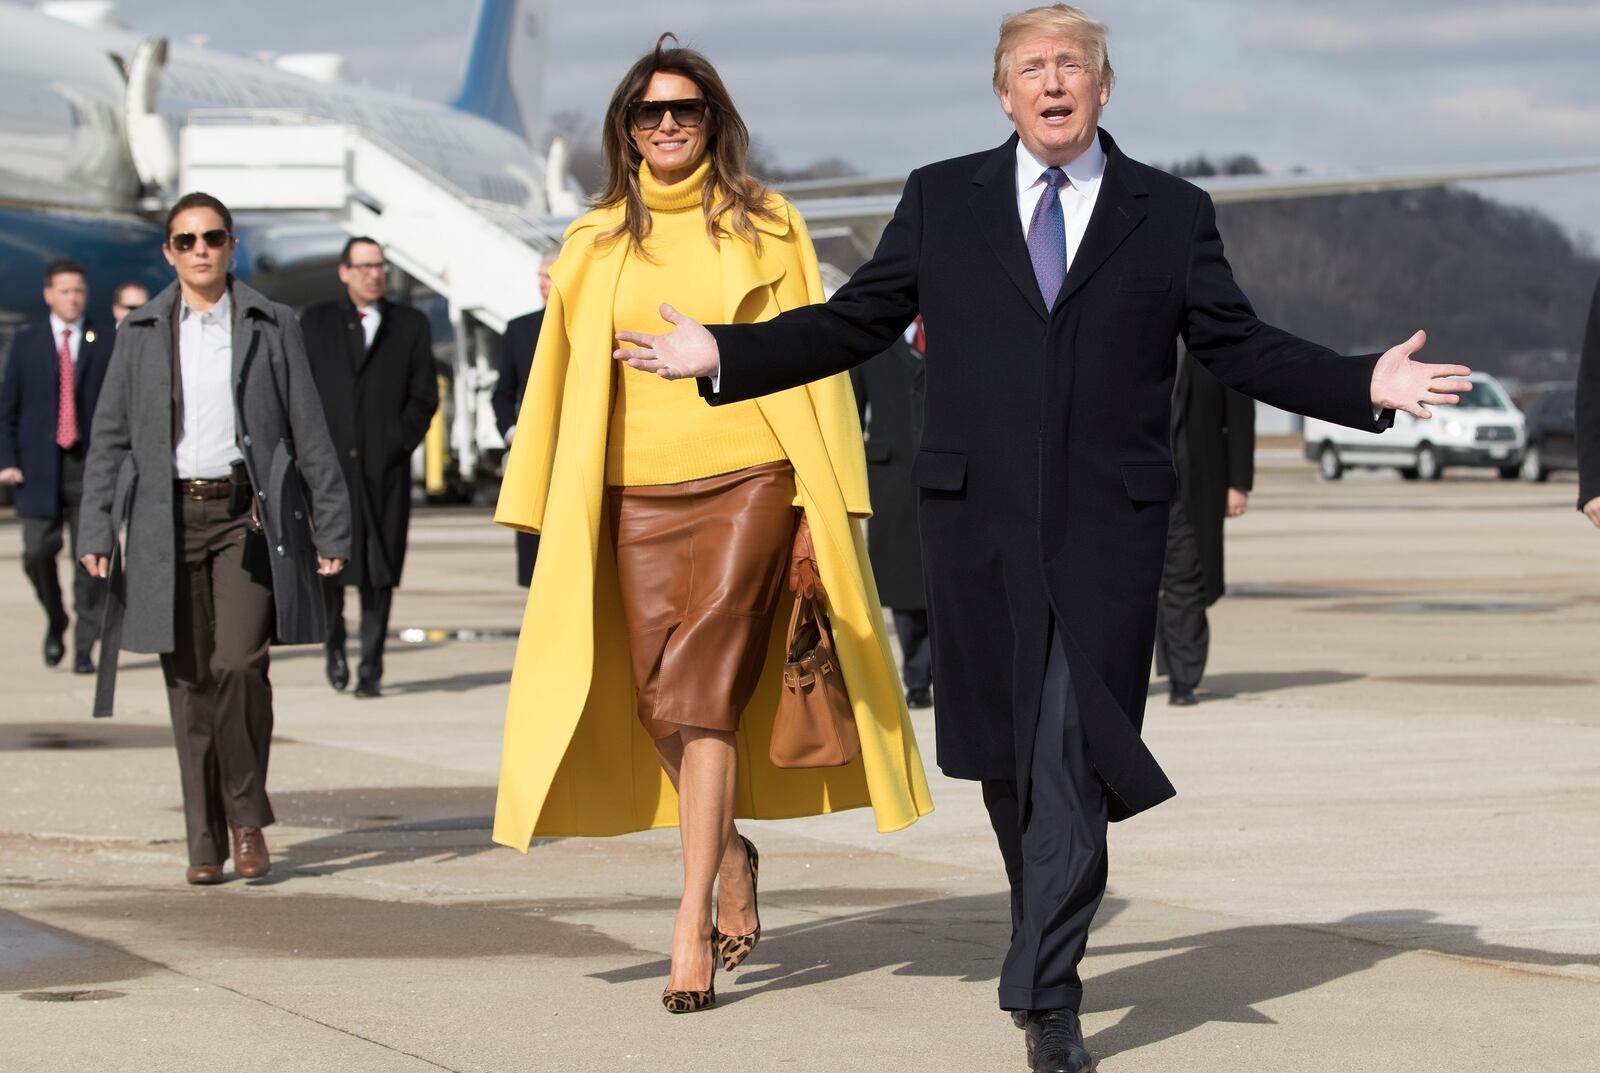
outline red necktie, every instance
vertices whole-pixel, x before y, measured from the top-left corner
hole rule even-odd
[[[59,362],[59,393],[57,443],[64,450],[70,449],[79,441],[76,408],[74,366],[70,344],[72,328],[65,328],[62,332],[62,341],[58,356]]]
[[[922,317],[920,315],[915,318],[914,325],[914,333],[911,346],[920,354],[925,354],[926,346],[926,342],[924,326]]]

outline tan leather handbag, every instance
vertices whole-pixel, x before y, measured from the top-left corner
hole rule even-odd
[[[809,768],[842,766],[851,762],[860,753],[860,742],[849,697],[834,646],[807,521],[802,515],[796,534],[789,581],[796,598],[790,621],[782,690],[773,726],[769,756],[774,765],[781,768]]]

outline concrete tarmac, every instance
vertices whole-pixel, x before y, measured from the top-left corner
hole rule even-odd
[[[975,785],[932,776],[937,812],[904,833],[879,837],[864,812],[743,827],[762,849],[762,943],[740,971],[719,977],[716,1011],[673,1018],[658,1005],[680,873],[675,832],[539,843],[525,856],[489,843],[504,701],[524,594],[514,586],[512,540],[480,510],[420,511],[393,623],[413,641],[392,643],[385,697],[365,702],[329,691],[318,649],[277,649],[271,876],[188,889],[176,768],[157,661],[126,656],[116,719],[90,720],[92,681],[40,665],[43,619],[20,572],[20,525],[0,523],[0,1068],[8,1073],[546,1071],[649,1069],[686,1072],[1024,1070],[1022,1036],[995,1007],[995,984],[1009,926],[1003,876]],[[1145,733],[1181,795],[1112,831],[1112,880],[1084,968],[1086,1034],[1106,1073],[1528,1070],[1595,1070],[1600,1043],[1600,536],[1574,512],[1571,480],[1535,486],[1466,476],[1429,484],[1361,473],[1328,485],[1283,453],[1269,458],[1249,515],[1229,525],[1232,596],[1213,610],[1213,664],[1199,708],[1172,710],[1155,682]],[[917,726],[932,763],[931,715]]]

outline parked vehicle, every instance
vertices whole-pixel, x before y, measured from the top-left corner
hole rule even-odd
[[[1520,475],[1525,445],[1525,419],[1493,375],[1475,372],[1470,378],[1474,386],[1456,405],[1431,407],[1434,416],[1425,420],[1397,411],[1392,429],[1380,434],[1355,430],[1314,419],[1306,419],[1303,433],[1305,458],[1316,461],[1323,479],[1338,480],[1347,467],[1397,468],[1405,479],[1437,480],[1449,466],[1493,467],[1507,480]]]
[[[1520,469],[1521,478],[1534,482],[1544,482],[1552,472],[1559,470],[1575,470],[1577,466],[1576,423],[1576,384],[1565,384],[1547,388],[1534,395],[1525,407],[1526,425],[1526,444]]]

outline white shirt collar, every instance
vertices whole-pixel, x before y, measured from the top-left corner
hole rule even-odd
[[[1083,152],[1061,167],[1075,187],[1083,194],[1093,195],[1104,176],[1107,158],[1097,134],[1091,145]],[[1037,159],[1019,137],[1016,148],[1017,188],[1020,192],[1042,184],[1042,176],[1049,166]]]
[[[229,323],[231,318],[231,295],[225,288],[219,301],[209,310],[199,314],[201,318],[210,315],[216,322]],[[192,313],[196,312],[190,307],[185,299],[180,298],[180,321],[188,319]]]
[[[73,333],[74,338],[81,338],[83,334],[85,318],[81,317],[70,323],[62,320],[52,312],[49,317],[53,337],[58,341],[63,331],[70,328]]]

